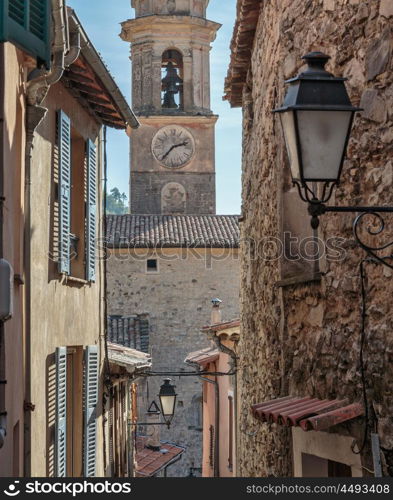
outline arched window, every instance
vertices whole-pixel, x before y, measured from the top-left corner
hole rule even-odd
[[[162,109],[168,109],[179,110],[183,109],[183,61],[182,54],[178,51],[174,49],[169,49],[164,52],[162,56]]]
[[[189,428],[197,430],[201,430],[203,427],[203,400],[202,395],[194,395],[191,402],[190,411],[190,418],[189,422],[190,422]]]

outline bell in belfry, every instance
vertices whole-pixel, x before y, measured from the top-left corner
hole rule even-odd
[[[179,93],[182,85],[183,81],[178,75],[177,70],[174,66],[172,62],[168,62],[166,70],[167,71],[166,75],[162,80],[162,89],[164,93],[162,108],[170,108],[174,109],[179,108],[175,101],[175,95]]]

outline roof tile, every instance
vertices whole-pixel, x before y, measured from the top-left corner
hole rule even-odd
[[[110,215],[107,218],[107,229],[106,240],[108,248],[155,248],[160,247],[229,248],[239,248],[239,217],[234,215],[227,216],[222,215]]]

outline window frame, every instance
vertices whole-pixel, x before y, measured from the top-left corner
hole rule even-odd
[[[147,259],[146,260],[146,274],[159,274],[160,272],[159,259],[157,258],[149,258]],[[154,269],[149,269],[148,264],[148,263],[152,261],[155,261],[156,263],[156,268]]]

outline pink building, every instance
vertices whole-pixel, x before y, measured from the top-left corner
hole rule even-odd
[[[236,348],[240,337],[239,333],[240,325],[239,320],[228,322],[220,322],[202,329],[212,340],[210,347],[189,354],[185,361],[189,365],[193,366],[201,372],[200,376],[203,381],[203,444],[202,477],[236,477],[236,444],[237,432],[236,427],[237,415],[236,378]]]

